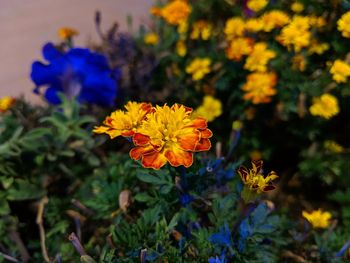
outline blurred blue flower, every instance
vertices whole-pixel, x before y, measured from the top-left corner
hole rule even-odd
[[[216,244],[226,246],[230,246],[231,244],[231,232],[226,223],[225,226],[220,228],[219,232],[217,233],[212,234],[209,239],[209,240],[212,244]]]
[[[180,201],[181,205],[185,207],[189,205],[194,199],[195,201],[195,198],[191,195],[187,193],[180,193]]]
[[[214,259],[214,257],[209,258],[208,262],[211,263],[226,263],[226,260],[224,256],[223,257],[222,255],[220,259],[217,255]]]
[[[43,48],[43,56],[49,62],[45,64],[39,61],[35,61],[32,65],[31,78],[36,86],[34,92],[39,93],[41,86],[47,86],[44,96],[49,103],[58,105],[61,101],[58,95],[60,92],[66,95],[68,98],[77,97],[78,101],[105,106],[112,106],[117,94],[117,82],[121,75],[120,69],[112,70],[109,66],[106,57],[100,54],[93,52],[88,49],[78,48],[73,48],[64,53],[60,51],[51,43],[47,43]]]

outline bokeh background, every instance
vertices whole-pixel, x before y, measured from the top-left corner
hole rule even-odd
[[[153,0],[59,0],[55,1],[41,0],[0,0],[0,33],[1,37],[0,52],[0,97],[5,96],[18,96],[23,94],[25,98],[33,102],[39,102],[40,98],[32,93],[33,85],[29,77],[30,71],[30,66],[33,60],[42,59],[41,48],[44,43],[58,40],[57,32],[60,27],[68,26],[76,29],[81,33],[75,39],[77,46],[84,45],[90,41],[98,41],[98,37],[94,25],[94,14],[97,9],[102,12],[102,24],[103,28],[109,28],[114,22],[118,22],[121,30],[127,30],[127,15],[133,16],[133,29],[136,30],[138,25],[146,22],[148,15],[148,9],[152,4]]]

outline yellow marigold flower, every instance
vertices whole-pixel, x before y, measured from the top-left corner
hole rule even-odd
[[[312,43],[311,44],[308,50],[308,53],[311,54],[316,54],[320,55],[322,54],[330,48],[328,47],[330,47],[328,43],[319,43],[318,41],[314,40],[310,42]]]
[[[192,32],[191,33],[190,38],[194,40],[200,39],[204,40],[208,40],[210,37],[212,33],[212,25],[206,21],[202,20],[199,20],[193,24]]]
[[[324,142],[324,148],[330,152],[335,153],[340,153],[344,152],[344,148],[336,142],[332,140],[328,140]]]
[[[149,114],[152,110],[152,104],[147,103],[128,102],[125,106],[126,111],[119,110],[112,112],[110,116],[106,117],[103,123],[103,126],[99,126],[94,128],[93,132],[100,134],[105,133],[109,135],[111,139],[116,138],[114,137],[121,136],[128,137],[133,136],[140,126],[142,122],[145,118],[147,114]]]
[[[181,38],[185,38],[186,35],[188,31],[188,22],[189,21],[185,20],[183,21],[179,24],[177,28],[177,32],[179,33]]]
[[[325,18],[313,15],[308,17],[309,18],[309,22],[311,26],[318,28],[320,28],[326,25],[327,24],[327,20],[326,22]]]
[[[267,44],[263,42],[260,42],[255,44],[251,53],[246,60],[246,62],[244,66],[244,69],[251,71],[266,72],[267,70],[267,65],[270,60],[276,57],[276,53],[274,51],[267,49]]]
[[[222,105],[221,101],[211,96],[208,95],[204,97],[202,105],[197,108],[193,113],[194,118],[195,117],[197,116],[205,118],[209,122],[220,116],[222,113]]]
[[[328,212],[326,211],[324,212],[320,209],[316,210],[315,210],[309,213],[306,211],[302,211],[302,216],[311,224],[313,228],[326,228],[330,225],[330,221],[332,217],[332,215]]]
[[[342,36],[346,38],[350,38],[350,11],[347,12],[341,16],[341,17],[337,22],[337,26],[338,30],[342,33]]]
[[[262,15],[261,20],[263,24],[263,30],[267,32],[269,32],[276,28],[280,28],[284,26],[289,23],[290,19],[288,15],[282,11],[278,10],[272,10],[268,12],[267,12]]]
[[[3,113],[9,110],[10,108],[16,101],[14,98],[7,96],[6,96],[0,99],[0,113]]]
[[[181,41],[177,41],[176,46],[176,52],[179,56],[183,57],[187,54],[187,50],[186,43],[184,41],[180,40]]]
[[[306,67],[306,61],[304,56],[300,54],[296,55],[292,58],[292,68],[295,70],[301,71],[301,72],[305,71]]]
[[[264,25],[261,19],[255,18],[251,18],[247,20],[245,24],[245,28],[247,31],[255,33],[260,31],[262,30]]]
[[[191,6],[185,1],[179,0],[175,0],[170,2],[165,6],[163,7],[161,11],[161,15],[165,20],[168,23],[172,25],[179,25],[183,22],[187,20],[192,10]]]
[[[65,27],[63,27],[59,29],[58,33],[59,37],[63,40],[67,40],[79,34],[77,30],[71,28]]]
[[[186,107],[182,105],[176,104],[171,107],[165,105],[162,107],[156,106],[154,111],[148,114],[138,131],[133,137],[133,141],[136,147],[130,151],[130,157],[135,160],[141,159],[143,167],[148,168],[159,169],[168,162],[175,167],[182,165],[188,167],[192,165],[193,161],[193,152],[206,151],[212,147],[209,139],[213,134],[207,127],[207,121],[202,118],[192,118],[192,109]]]
[[[253,40],[249,38],[236,38],[231,41],[227,49],[226,50],[226,54],[227,58],[236,61],[240,61],[243,56],[248,55],[252,52],[253,46]]]
[[[313,103],[309,110],[311,114],[315,116],[319,116],[324,118],[329,119],[339,113],[339,110],[338,101],[336,97],[330,94],[324,94],[319,97],[317,97],[313,99]]]
[[[282,29],[281,33],[277,38],[277,39],[281,44],[289,49],[293,47],[295,52],[299,52],[302,48],[307,47],[310,45],[311,37],[311,32],[309,31],[310,27],[309,19],[306,17],[298,16],[294,16],[293,19],[290,24],[289,24]]]
[[[298,2],[294,2],[291,6],[291,10],[296,13],[299,13],[303,11],[304,9],[304,5],[302,3]]]
[[[252,73],[247,76],[246,82],[241,89],[246,93],[243,97],[244,100],[252,101],[253,104],[267,103],[271,101],[271,97],[276,94],[275,86],[277,81],[277,77],[275,73],[263,73],[255,72],[257,73]]]
[[[211,69],[210,67],[211,63],[211,59],[209,58],[195,58],[186,68],[186,73],[190,74],[192,75],[192,79],[195,81],[201,80],[206,74],[210,73]]]
[[[257,12],[263,9],[268,3],[268,1],[266,0],[248,0],[247,3],[247,7],[251,10],[255,12]]]
[[[227,20],[225,26],[224,31],[227,40],[231,40],[236,37],[240,37],[243,36],[245,29],[245,24],[242,18],[240,17],[234,17]]]
[[[259,194],[261,193],[270,191],[275,189],[275,187],[272,183],[272,181],[276,180],[278,178],[277,174],[273,171],[270,172],[265,178],[262,172],[263,160],[254,160],[250,163],[252,163],[252,169],[248,169],[244,166],[240,166],[237,171],[241,178],[243,183],[250,191],[254,191],[258,193]]]
[[[159,43],[159,39],[158,34],[157,34],[153,32],[149,32],[151,33],[147,33],[144,37],[144,43],[148,45],[157,45]]]
[[[348,64],[344,61],[337,59],[333,64],[330,70],[330,72],[332,75],[333,80],[338,83],[343,83],[347,82],[347,79],[350,75],[350,65]]]

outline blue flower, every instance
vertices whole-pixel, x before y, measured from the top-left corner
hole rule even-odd
[[[211,263],[226,263],[226,260],[224,256],[223,257],[222,255],[220,259],[217,255],[214,259],[214,257],[209,258],[208,262]]]
[[[210,236],[209,240],[212,244],[216,244],[220,245],[229,246],[231,245],[231,232],[226,223],[225,226],[220,228],[219,232],[217,233],[215,233]]]
[[[104,106],[112,106],[117,94],[117,81],[120,77],[121,73],[119,69],[113,70],[109,67],[106,57],[100,54],[92,52],[88,49],[78,48],[73,48],[64,53],[60,51],[51,43],[47,43],[43,48],[43,56],[49,62],[45,64],[36,60],[32,65],[31,77],[37,88],[33,91],[39,94],[40,86],[47,86],[44,96],[49,103],[58,105],[61,101],[58,95],[60,92],[66,95],[68,98],[77,97],[78,101],[84,103],[98,104]]]
[[[180,196],[180,202],[182,206],[186,207],[194,200],[196,199],[191,195],[187,193],[181,193]]]

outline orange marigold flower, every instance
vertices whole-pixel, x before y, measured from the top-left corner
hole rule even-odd
[[[244,33],[245,29],[245,24],[242,18],[240,17],[233,17],[229,19],[226,22],[224,30],[225,35],[227,40],[230,40],[236,37],[242,37]]]
[[[276,91],[275,86],[277,81],[277,77],[275,73],[269,72],[271,73],[261,73],[255,72],[257,73],[252,73],[247,76],[247,80],[242,89],[245,93],[244,100],[252,101],[253,104],[267,103],[271,101],[271,97],[275,95]]]
[[[248,55],[252,52],[254,41],[250,38],[236,38],[231,41],[226,51],[226,54],[227,58],[228,58],[235,61],[240,61],[243,56]]]
[[[71,28],[65,27],[59,29],[58,34],[61,39],[66,40],[72,38],[72,37],[77,35],[79,34],[77,30]]]
[[[288,23],[289,23],[290,19],[288,15],[282,11],[278,10],[272,10],[268,12],[267,12],[262,15],[261,20],[263,24],[263,30],[267,32],[269,32],[276,28],[278,28],[282,27]]]
[[[244,69],[251,71],[267,72],[267,65],[271,59],[275,58],[276,57],[276,53],[272,50],[270,50],[265,42],[260,42],[255,44],[251,53],[246,60],[246,62],[244,66]]]
[[[152,104],[147,103],[128,102],[125,106],[126,111],[118,110],[111,113],[111,115],[106,118],[103,123],[105,125],[96,127],[92,132],[100,134],[104,133],[108,134],[110,137],[112,139],[118,136],[122,136],[127,137],[133,136],[138,129],[148,113],[152,111]]]
[[[10,96],[6,96],[0,99],[0,113],[3,113],[9,110],[12,105],[16,102],[15,98],[9,97]]]
[[[163,7],[161,11],[161,15],[166,21],[168,23],[172,25],[179,25],[183,22],[186,21],[192,10],[191,6],[185,1],[179,0],[174,0]]]
[[[168,162],[175,167],[182,165],[188,167],[192,165],[193,161],[193,152],[206,151],[210,149],[211,145],[209,138],[212,136],[212,132],[207,128],[207,121],[203,118],[192,118],[192,109],[186,107],[175,103],[172,107],[166,106],[156,106],[154,111],[148,114],[146,119],[143,121],[141,126],[133,137],[133,141],[136,147],[130,151],[130,157],[135,160],[141,159],[143,167],[148,168],[159,169]]]

